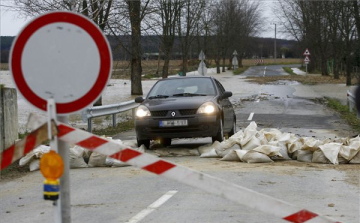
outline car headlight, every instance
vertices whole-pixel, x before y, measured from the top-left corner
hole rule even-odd
[[[137,108],[136,112],[136,116],[139,117],[151,116],[151,114],[149,110],[146,106],[141,105]]]
[[[211,102],[205,102],[207,103],[202,104],[197,111],[197,114],[203,113],[208,114],[212,114],[216,112],[216,109],[215,105]]]

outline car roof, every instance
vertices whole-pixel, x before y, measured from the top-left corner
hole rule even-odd
[[[174,76],[167,78],[160,79],[159,81],[163,81],[177,79],[183,79],[198,78],[202,78],[211,79],[213,80],[214,78],[210,76],[199,76],[193,75],[191,76]]]

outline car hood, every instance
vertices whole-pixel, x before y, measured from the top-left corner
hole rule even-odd
[[[146,99],[142,104],[149,108],[152,111],[157,111],[175,109],[195,109],[199,108],[199,106],[208,101],[213,101],[214,97],[215,96],[194,96],[190,97],[171,97],[163,99]]]

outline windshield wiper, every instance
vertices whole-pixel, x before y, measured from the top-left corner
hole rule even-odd
[[[166,95],[155,95],[157,96],[152,96],[148,98],[150,99],[163,98],[167,98],[170,96]]]
[[[178,97],[182,96],[185,97],[200,96],[207,96],[207,94],[202,94],[188,93],[181,93],[179,94],[175,94],[172,96]]]

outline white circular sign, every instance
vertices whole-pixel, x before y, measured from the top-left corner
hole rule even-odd
[[[47,109],[47,99],[54,98],[58,114],[69,114],[80,110],[93,103],[100,95],[109,80],[112,66],[112,57],[110,48],[106,38],[95,24],[87,18],[81,15],[70,12],[52,12],[39,16],[26,25],[15,40],[11,50],[10,59],[10,69],[12,73],[13,79],[17,88],[27,101],[36,107],[44,111]]]

